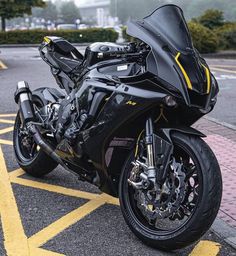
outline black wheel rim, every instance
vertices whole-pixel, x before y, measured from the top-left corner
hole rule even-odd
[[[178,231],[191,221],[198,206],[201,199],[202,194],[203,184],[201,168],[200,164],[191,149],[186,146],[176,142],[175,145],[175,149],[173,155],[179,160],[177,161],[182,161],[185,165],[186,176],[186,180],[188,180],[186,190],[188,190],[182,206],[179,210],[183,212],[186,205],[189,210],[191,205],[191,210],[188,215],[184,218],[182,222],[178,221],[178,225],[174,225],[174,220],[167,218],[169,223],[169,227],[173,228],[160,227],[154,226],[148,222],[148,221],[137,206],[137,202],[134,196],[135,191],[132,186],[130,186],[126,181],[125,187],[126,193],[124,194],[128,195],[127,206],[132,217],[142,228],[142,229],[151,234],[159,236],[170,235]],[[187,166],[187,162],[193,164],[192,168],[188,168],[191,166]],[[163,225],[163,220],[158,221],[164,226]],[[127,172],[127,177],[129,177],[129,172]],[[195,188],[195,194],[192,193]],[[192,201],[188,200],[192,197]]]
[[[22,124],[19,114],[18,113],[15,128],[15,133],[16,131],[15,138],[15,145],[17,154],[20,159],[24,162],[30,162],[34,160],[37,156],[39,152],[39,149],[37,145],[34,141],[32,136],[28,133],[26,129]]]

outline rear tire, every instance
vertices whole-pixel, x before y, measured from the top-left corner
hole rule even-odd
[[[20,166],[24,171],[32,176],[37,177],[41,177],[49,173],[54,170],[57,166],[58,164],[49,156],[41,149],[37,150],[33,156],[30,156],[22,145],[22,143],[19,136],[21,125],[21,121],[19,113],[19,111],[16,117],[13,134],[13,145],[15,154],[17,161]],[[34,104],[35,104],[39,107],[42,107],[42,103],[39,99],[33,98]]]
[[[152,247],[168,251],[182,248],[191,244],[199,239],[210,227],[215,219],[219,209],[222,195],[222,179],[219,165],[215,156],[207,144],[200,137],[174,132],[176,133],[172,133],[172,138],[174,145],[178,145],[193,155],[196,160],[200,170],[201,182],[201,194],[191,216],[189,218],[184,224],[177,229],[168,233],[160,229],[154,230],[143,224],[138,217],[137,211],[133,210],[130,198],[129,186],[127,180],[130,174],[131,163],[134,159],[133,154],[131,154],[124,167],[121,175],[119,187],[119,196],[122,213],[126,222],[135,235],[145,243]]]

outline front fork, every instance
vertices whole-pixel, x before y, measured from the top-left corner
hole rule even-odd
[[[135,177],[135,173],[139,172],[140,168],[144,171],[140,175],[141,181],[137,182],[129,178],[128,181],[134,188],[139,189],[149,189],[161,187],[164,183],[166,179],[168,164],[169,166],[170,157],[173,151],[173,145],[169,138],[163,134],[158,135],[154,133],[153,123],[151,118],[148,118],[146,122],[145,133],[145,143],[147,154],[147,159],[145,164],[137,159],[132,163],[134,166],[133,173],[132,177]]]
[[[155,158],[154,154],[155,150],[154,143],[155,143],[153,135],[153,123],[151,118],[148,118],[146,122],[145,137],[145,141],[147,152],[147,167],[146,174],[147,172],[147,177],[149,181],[151,186],[155,185],[155,184],[157,180],[157,170],[155,167]]]
[[[153,189],[157,184],[157,170],[155,167],[154,143],[153,136],[153,123],[151,118],[148,118],[146,122],[145,133],[145,142],[147,153],[147,159],[145,164],[137,159],[133,162],[132,163],[134,167],[132,169],[130,178],[128,180],[129,184],[133,186],[136,189]],[[137,182],[135,176],[136,178],[136,174],[140,172],[141,169],[142,171],[140,174],[141,181]],[[136,142],[139,143],[139,141]]]

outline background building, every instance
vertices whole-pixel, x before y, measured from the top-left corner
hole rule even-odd
[[[99,26],[113,26],[115,22],[115,19],[110,16],[110,0],[78,0],[80,1],[76,1],[76,3],[80,10],[80,12],[83,22],[94,24],[95,23]]]

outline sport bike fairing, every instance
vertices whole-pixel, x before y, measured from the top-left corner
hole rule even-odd
[[[151,50],[147,59],[147,70],[170,84],[180,91],[181,94],[185,97],[185,101],[190,104],[192,103],[191,96],[192,95],[208,95],[211,91],[212,78],[208,67],[205,61],[199,54],[193,45],[189,31],[182,11],[178,6],[172,5],[166,5],[157,9],[143,20],[134,22],[132,21],[128,23],[127,33],[132,36],[141,40],[150,46]]]

